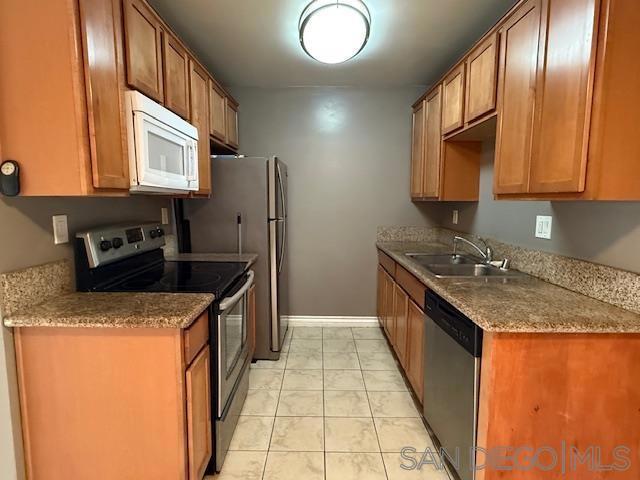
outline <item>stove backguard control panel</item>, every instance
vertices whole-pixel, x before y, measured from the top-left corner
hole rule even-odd
[[[165,245],[165,232],[163,226],[157,223],[146,223],[148,224],[123,225],[115,227],[106,227],[78,233],[76,237],[84,242],[89,268],[95,268],[138,254],[160,248]]]

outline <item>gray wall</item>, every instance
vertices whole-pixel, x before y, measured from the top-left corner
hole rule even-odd
[[[417,207],[409,201],[409,169],[411,126],[411,105],[425,88],[381,89],[314,87],[276,89],[236,88],[231,90],[241,103],[240,134],[242,153],[262,155],[277,154],[289,167],[289,213],[290,315],[347,316],[375,316],[376,251],[374,246],[377,225],[425,225],[431,223],[428,206]]]
[[[442,225],[450,228],[493,238],[505,242],[591,261],[640,273],[640,255],[637,251],[640,240],[640,202],[579,202],[495,201],[492,194],[494,143],[484,143],[480,185],[480,201],[476,203],[449,203],[437,206]],[[553,216],[552,240],[534,238],[535,215],[549,215]],[[451,221],[453,208],[459,209],[460,220],[458,225],[453,225]]]
[[[26,198],[0,199],[0,273],[35,265],[63,258],[72,258],[73,253],[72,244],[54,245],[51,222],[51,216],[57,214],[68,214],[70,237],[77,230],[100,225],[132,220],[160,220],[160,207],[170,207],[170,201],[158,198],[141,197],[122,199],[60,198]],[[11,329],[0,326],[0,478],[8,480],[24,478],[21,444],[13,343]]]

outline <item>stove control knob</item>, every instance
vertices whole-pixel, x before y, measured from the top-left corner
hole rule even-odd
[[[116,237],[112,239],[112,245],[114,249],[118,249],[123,246],[123,239],[119,237]]]
[[[105,252],[111,249],[112,247],[112,242],[108,240],[102,240],[99,245],[101,251]]]
[[[158,237],[158,231],[156,230],[150,230],[150,236],[153,240],[154,239]]]
[[[165,233],[163,229],[162,228],[158,228],[157,231],[159,237],[165,236],[164,235]]]

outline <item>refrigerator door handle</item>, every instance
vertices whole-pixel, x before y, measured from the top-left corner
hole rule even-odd
[[[282,220],[283,230],[282,241],[280,255],[278,266],[278,273],[281,273],[283,264],[286,247],[286,242],[287,232],[286,228],[287,224],[286,199],[280,166],[278,162],[277,167],[277,174],[280,190],[282,209],[283,216]]]

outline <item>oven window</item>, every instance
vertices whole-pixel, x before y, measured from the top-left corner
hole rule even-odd
[[[246,341],[246,329],[245,325],[246,313],[246,295],[230,309],[224,313],[225,331],[225,337],[223,341],[225,342],[226,372],[227,376],[231,373],[234,368],[244,346]]]

